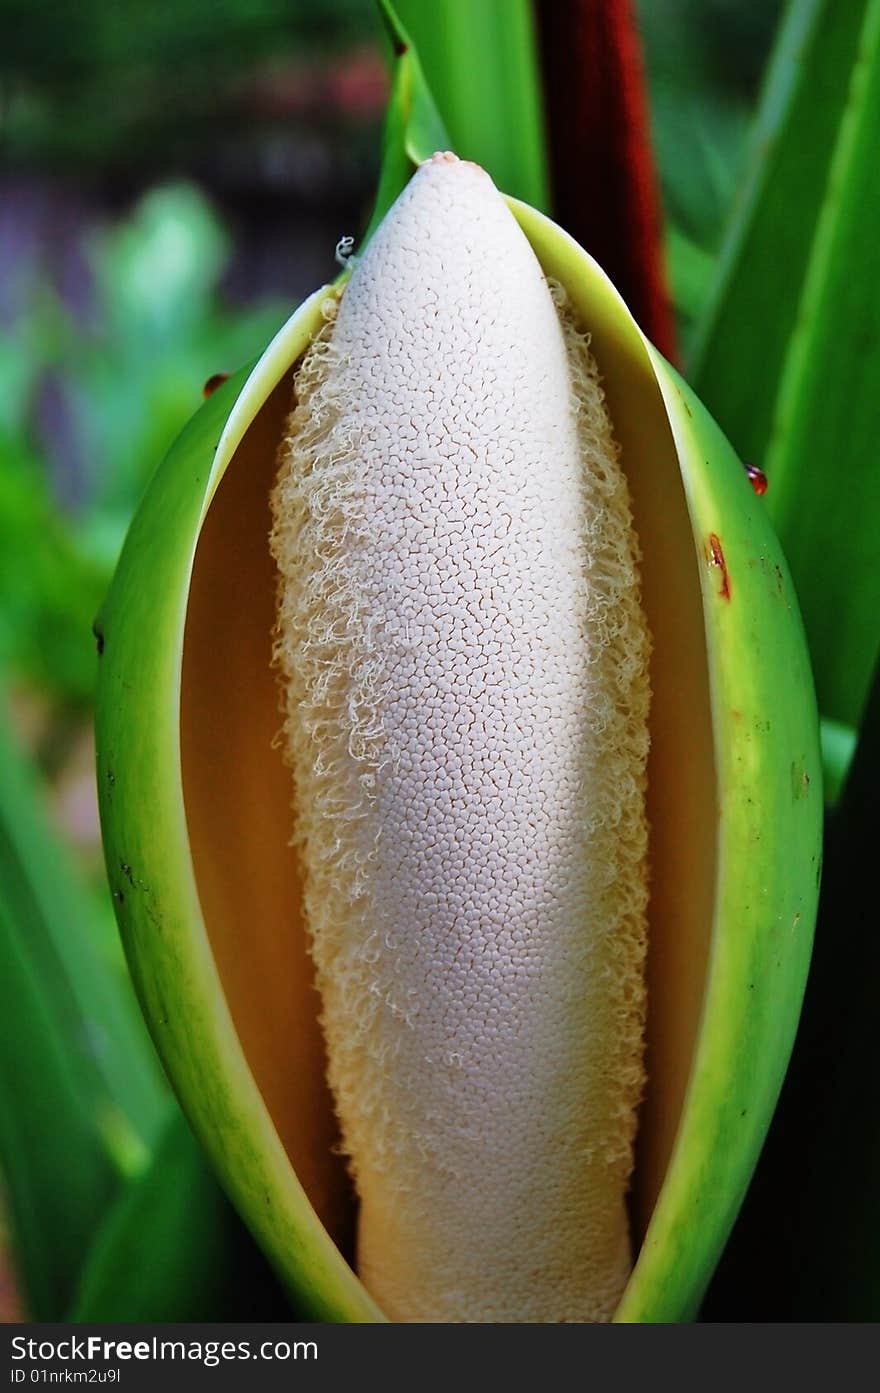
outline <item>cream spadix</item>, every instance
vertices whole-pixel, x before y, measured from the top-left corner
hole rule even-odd
[[[632,1264],[625,1203],[642,1075],[646,882],[647,631],[639,600],[638,555],[625,484],[590,350],[486,173],[450,156],[436,156],[419,170],[373,237],[300,368],[274,495],[272,548],[280,574],[277,654],[286,685],[286,738],[295,779],[295,817],[333,1093],[359,1198],[358,1271],[386,1314],[401,1320],[597,1320],[611,1317]]]

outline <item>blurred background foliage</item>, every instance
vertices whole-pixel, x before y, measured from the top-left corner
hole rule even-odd
[[[371,0],[35,0],[0,0],[0,149],[0,688],[5,714],[0,791],[0,959],[20,1005],[0,1025],[0,1144],[7,1159],[7,1213],[18,1235],[37,1232],[34,1244],[3,1260],[0,1314],[152,1314],[219,1318],[235,1309],[218,1276],[236,1265],[249,1272],[255,1311],[283,1310],[282,1298],[205,1170],[157,1071],[128,989],[100,864],[91,731],[96,644],[90,630],[140,493],[162,454],[201,400],[204,381],[255,356],[300,298],[333,273],[336,242],[366,226],[376,183],[387,78],[384,38]],[[681,361],[704,366],[707,313],[718,290],[725,231],[743,209],[758,94],[783,11],[782,0],[637,0],[663,211],[663,243]],[[157,1248],[173,1226],[190,1222],[202,1257],[172,1273],[145,1259],[134,1288],[120,1288],[159,1177],[177,1176],[182,1203],[153,1227]],[[825,727],[830,767],[843,771],[856,738],[846,720]],[[108,1065],[121,1035],[139,1086],[124,1098]],[[40,1021],[67,1021],[78,1049],[54,1054]],[[82,1177],[82,1204],[74,1223],[60,1201],[65,1171]],[[46,1096],[27,1097],[28,1051],[45,1055]],[[57,1217],[60,1247],[32,1258],[45,1212]],[[45,1144],[48,1117],[68,1120],[74,1140],[58,1125],[54,1148]],[[419,0],[400,0],[404,17],[417,31]],[[806,16],[820,0],[794,0]],[[86,1233],[94,1245],[83,1268]]]
[[[158,459],[198,403],[203,381],[254,356],[293,305],[329,272],[337,236],[363,229],[375,182],[386,79],[378,21],[368,0],[181,0],[112,6],[106,0],[2,1],[0,225],[0,661],[9,680],[32,688],[42,712],[38,742],[42,762],[54,776],[71,752],[70,712],[88,713],[95,673],[89,629],[136,501]],[[778,1],[643,0],[641,11],[675,303],[685,335],[705,296],[742,160],[745,136],[779,7]]]

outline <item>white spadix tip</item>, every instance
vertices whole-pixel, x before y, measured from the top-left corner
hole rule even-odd
[[[453,151],[437,151],[419,165],[419,171],[435,169],[446,170],[456,170],[466,173],[470,171],[475,172],[491,182],[490,177],[483,167],[474,162],[460,159]]]
[[[417,1320],[596,1320],[611,1316],[631,1265],[625,1201],[642,1075],[648,645],[627,492],[594,363],[567,311],[561,317],[535,255],[490,179],[478,166],[438,153],[420,167],[363,252],[337,312],[301,365],[273,503],[273,551],[281,576],[277,654],[286,682],[287,744],[296,782],[295,812],[334,1096],[360,1202],[358,1266],[365,1284],[392,1318]]]

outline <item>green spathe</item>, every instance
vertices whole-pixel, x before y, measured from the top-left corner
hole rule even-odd
[[[817,720],[800,619],[780,551],[734,452],[698,402],[643,337],[614,289],[593,261],[552,222],[522,204],[511,205],[546,272],[561,281],[589,331],[625,456],[642,458],[635,505],[652,537],[642,534],[648,607],[660,660],[671,669],[659,707],[677,733],[655,765],[655,901],[664,921],[654,946],[657,981],[682,980],[690,1032],[673,1030],[674,995],[655,991],[648,1013],[651,1089],[668,1088],[672,1103],[646,1102],[644,1146],[634,1200],[644,1238],[616,1319],[632,1321],[686,1320],[693,1316],[740,1204],[771,1116],[793,1038],[806,974],[817,895],[821,799]],[[181,733],[185,641],[197,550],[212,499],[228,468],[246,467],[238,446],[320,325],[323,289],[297,311],[253,369],[232,379],[198,412],[159,470],[133,526],[101,622],[104,644],[98,718],[99,782],[107,861],[128,957],[150,1028],[181,1101],[227,1189],[304,1312],[321,1321],[382,1319],[314,1212],[292,1168],[229,1006],[229,970],[221,974],[192,854],[194,796],[185,786],[187,755]],[[681,594],[651,584],[655,554],[670,575],[681,574]],[[681,484],[658,465],[677,456]],[[247,686],[249,672],[239,665],[233,682]],[[694,622],[699,624],[700,654],[693,656]],[[668,932],[681,919],[682,942]],[[679,974],[677,953],[692,965]]]

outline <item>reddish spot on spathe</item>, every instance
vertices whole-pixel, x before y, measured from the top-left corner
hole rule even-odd
[[[730,578],[720,539],[717,534],[712,533],[709,537],[708,550],[708,559],[710,566],[719,568],[721,573],[721,585],[718,593],[721,598],[729,601],[731,597],[731,589]]]

